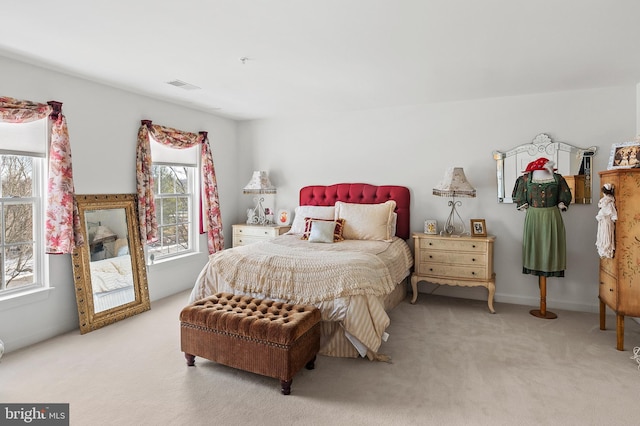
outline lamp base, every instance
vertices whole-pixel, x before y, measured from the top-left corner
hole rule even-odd
[[[456,207],[461,205],[461,201],[455,201],[455,197],[453,200],[448,202],[448,206],[450,206],[451,210],[443,229],[440,234],[443,235],[454,237],[468,236],[470,233],[466,231],[466,228],[464,222],[458,212]]]

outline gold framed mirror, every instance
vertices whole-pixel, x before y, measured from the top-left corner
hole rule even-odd
[[[146,271],[143,250],[140,238],[135,194],[116,194],[76,195],[76,197],[85,245],[74,250],[72,260],[81,335],[150,309],[150,304]]]

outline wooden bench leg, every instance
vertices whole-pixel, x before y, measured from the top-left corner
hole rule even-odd
[[[281,380],[281,391],[283,395],[288,395],[291,393],[291,389],[292,379],[288,380]]]
[[[187,361],[187,365],[190,366],[194,366],[195,364],[195,355],[193,355],[185,353],[184,355]]]
[[[313,370],[315,368],[315,364],[316,356],[314,356],[305,366],[305,368],[309,370]]]

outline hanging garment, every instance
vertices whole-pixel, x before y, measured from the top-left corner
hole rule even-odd
[[[606,194],[599,200],[598,204],[599,210],[596,216],[596,220],[598,221],[598,226],[596,242],[598,253],[601,258],[613,258],[615,248],[614,235],[615,225],[614,223],[617,219],[617,211],[615,205],[615,198],[611,195]]]

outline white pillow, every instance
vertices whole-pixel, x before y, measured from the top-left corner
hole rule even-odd
[[[392,218],[389,224],[389,234],[391,237],[391,238],[395,236],[396,235],[397,227],[397,213],[394,212],[392,215]]]
[[[295,210],[294,218],[291,229],[286,233],[289,234],[302,235],[305,231],[305,218],[308,217],[318,219],[326,219],[333,220],[335,215],[335,206],[297,206]]]
[[[332,243],[334,242],[334,235],[336,224],[336,222],[321,221],[319,220],[317,221],[312,221],[311,229],[308,240],[309,242]]]
[[[345,219],[345,223],[342,236],[346,239],[361,240],[374,240],[391,241],[392,237],[391,231],[393,220],[393,215],[396,205],[396,201],[391,200],[380,204],[356,204],[340,202],[336,202],[335,219]]]

